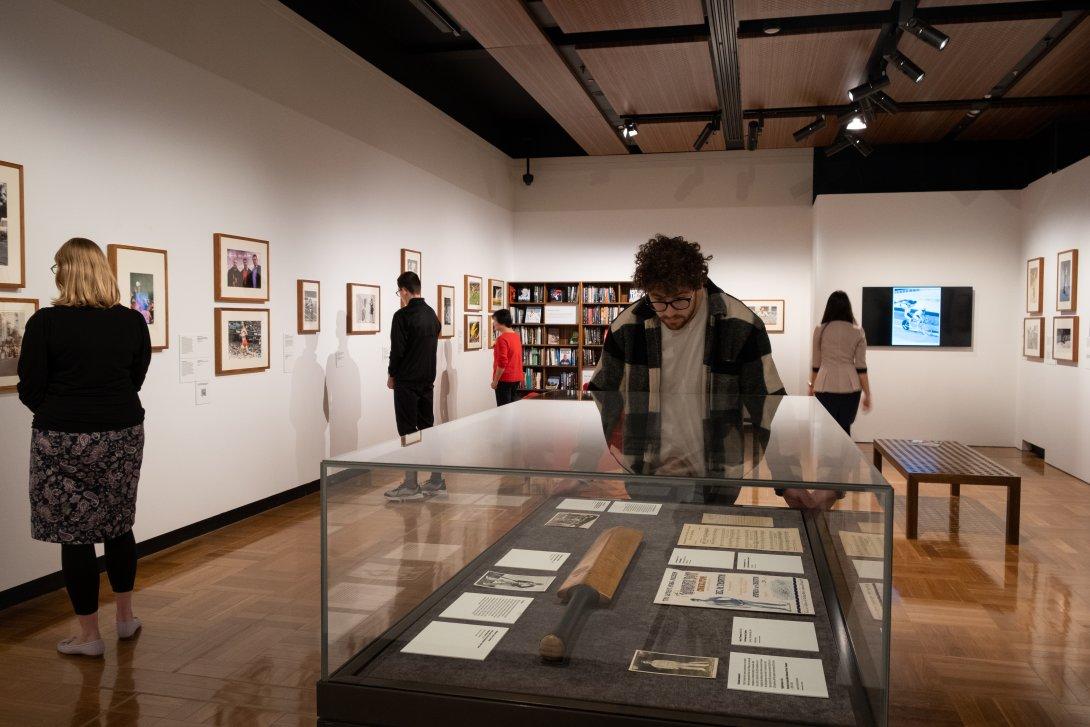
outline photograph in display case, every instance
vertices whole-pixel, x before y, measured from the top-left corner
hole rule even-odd
[[[1058,361],[1077,364],[1079,351],[1078,344],[1079,316],[1058,316],[1053,319],[1053,345],[1052,358]]]
[[[376,285],[353,283],[347,283],[347,334],[352,335],[368,335],[380,332],[381,328],[381,314],[380,287]]]
[[[753,311],[764,324],[767,332],[772,333],[781,333],[785,331],[784,300],[772,299],[763,299],[761,300],[746,300],[742,302]]]
[[[169,347],[168,255],[166,250],[133,246],[110,244],[107,248],[107,256],[121,295],[121,302],[141,314],[148,325],[152,351],[160,351]]]
[[[217,376],[259,372],[270,368],[270,314],[268,309],[216,308],[215,313],[215,367]]]
[[[482,278],[470,275],[464,275],[464,310],[467,312],[478,312],[482,311],[483,294],[483,283]]]
[[[320,281],[298,279],[297,284],[297,333],[301,335],[316,333],[320,332]]]
[[[40,302],[36,299],[6,298],[0,297],[0,393],[15,391],[18,383],[18,364],[24,331],[28,320],[38,309]]]
[[[455,334],[455,326],[454,322],[455,310],[455,286],[439,285],[437,291],[437,306],[436,310],[441,326],[439,338],[444,339],[452,338]]]
[[[0,160],[0,289],[17,289],[25,286],[25,247],[23,185],[23,166]]]
[[[489,279],[489,311],[492,312],[502,309],[506,306],[505,295],[506,286],[503,280]]]
[[[415,272],[422,280],[422,253],[418,251],[403,248],[401,251],[401,272]]]
[[[1023,355],[1032,358],[1044,358],[1045,345],[1044,318],[1024,318],[1023,345]]]
[[[239,302],[250,303],[267,302],[269,298],[269,242],[261,239],[214,233],[214,242],[215,300],[219,302]]]
[[[1026,301],[1026,312],[1033,314],[1041,314],[1043,307],[1043,287],[1044,257],[1038,257],[1027,260]]]
[[[1078,249],[1069,249],[1057,254],[1057,310],[1063,312],[1073,312],[1077,310],[1078,262]]]
[[[464,351],[470,351],[481,350],[483,346],[482,339],[482,315],[467,315],[465,316]]]

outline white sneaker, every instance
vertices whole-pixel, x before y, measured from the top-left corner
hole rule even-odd
[[[138,617],[134,617],[130,620],[116,622],[116,629],[120,640],[127,640],[133,638],[142,627],[142,622]]]
[[[406,501],[416,501],[423,500],[425,496],[418,485],[414,484],[403,483],[403,484],[384,493],[384,495],[388,500],[401,502]]]
[[[103,657],[105,650],[105,645],[103,639],[82,643],[76,643],[78,637],[72,637],[58,643],[56,648],[58,652],[68,655],[77,655],[93,657]]]

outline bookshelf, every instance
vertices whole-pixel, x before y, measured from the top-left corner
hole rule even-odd
[[[620,312],[642,294],[626,281],[555,281],[551,282],[512,282],[508,284],[508,304],[514,319],[514,330],[523,338],[523,366],[527,376],[521,388],[521,392],[561,390],[581,392],[584,381],[597,364],[608,327]]]

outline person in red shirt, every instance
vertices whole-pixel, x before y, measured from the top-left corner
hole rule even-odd
[[[520,336],[512,330],[513,321],[511,313],[507,308],[493,312],[492,316],[498,336],[493,349],[494,361],[491,388],[495,390],[497,406],[502,406],[511,403],[517,399],[517,390],[523,382],[524,375],[522,364],[523,356]]]

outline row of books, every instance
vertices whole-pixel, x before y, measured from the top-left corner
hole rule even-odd
[[[616,307],[588,308],[583,309],[583,320],[584,324],[600,325],[608,325],[614,320],[622,309]]]
[[[583,303],[614,303],[618,301],[617,293],[617,289],[613,287],[584,286],[583,291]]]
[[[574,327],[548,327],[543,329],[539,327],[519,327],[518,330],[523,346],[543,345],[556,346],[578,346],[578,329]]]
[[[539,306],[528,306],[526,307],[516,307],[511,310],[513,321],[516,325],[521,324],[526,324],[533,325],[542,323],[543,308]]]
[[[605,336],[606,329],[602,328],[588,328],[584,330],[584,345],[603,345]]]
[[[523,366],[570,366],[575,365],[575,349],[569,348],[556,348],[544,349],[531,348],[523,350]]]
[[[511,302],[526,303],[547,302],[578,303],[578,285],[570,285],[547,286],[542,285],[509,285],[509,298]]]
[[[582,359],[583,366],[589,366],[591,367],[596,366],[600,358],[601,353],[601,349],[583,349],[583,361]]]
[[[555,374],[550,373],[545,380],[545,390],[576,390],[578,383],[578,372],[566,372]]]

